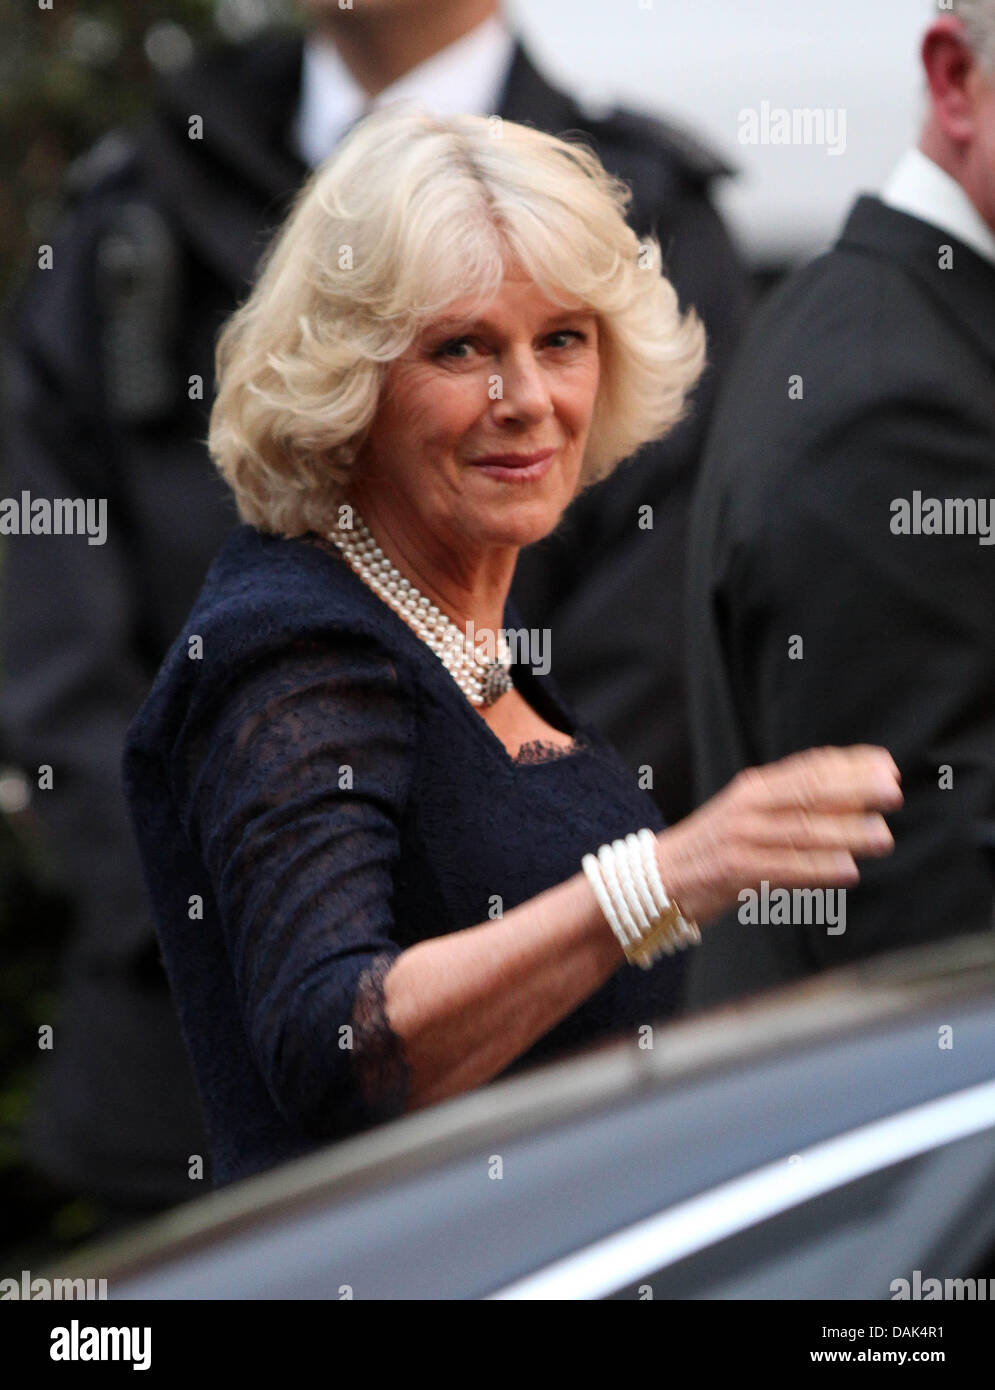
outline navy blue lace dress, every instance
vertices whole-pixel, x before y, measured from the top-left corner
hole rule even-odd
[[[465,697],[439,660],[400,618],[356,576],[331,543],[313,533],[289,541],[242,524],[225,543],[127,736],[121,769],[164,957],[211,1136],[212,1181],[218,1186],[403,1113],[408,1082],[405,1058],[384,1010],[383,980],[399,952],[421,940],[483,922],[579,872],[582,854],[643,825],[664,828],[654,802],[594,728],[579,725],[549,677],[516,665],[515,686],[548,723],[572,736],[573,745],[529,744],[513,757]],[[624,964],[606,984],[517,1060],[510,1071],[610,1033],[663,1018],[677,1009],[683,961],[666,956],[648,972]],[[522,626],[510,602],[504,625]]]

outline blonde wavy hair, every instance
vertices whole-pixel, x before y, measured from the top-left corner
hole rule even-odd
[[[206,442],[213,461],[235,493],[239,516],[258,528],[289,537],[331,527],[354,460],[376,411],[386,371],[431,321],[465,296],[481,307],[494,298],[510,265],[518,265],[557,303],[579,302],[599,317],[600,379],[577,491],[606,476],[642,445],[667,433],[685,413],[687,397],[705,365],[705,333],[693,309],[682,317],[675,290],[661,272],[661,249],[655,236],[640,240],[624,220],[631,190],[607,172],[589,146],[494,117],[463,115],[441,118],[407,101],[388,104],[363,119],[303,184],[280,231],[265,250],[252,292],[223,326],[215,350],[217,389]]]

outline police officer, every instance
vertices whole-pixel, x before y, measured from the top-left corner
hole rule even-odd
[[[160,958],[118,775],[122,738],[237,514],[203,447],[213,386],[213,349],[218,329],[250,287],[260,254],[307,173],[369,104],[404,95],[422,96],[438,109],[488,111],[556,133],[583,131],[605,164],[632,187],[631,222],[638,233],[656,232],[683,305],[695,304],[709,331],[711,365],[688,422],[579,500],[558,534],[522,557],[514,595],[529,626],[551,627],[555,675],[583,718],[598,720],[674,820],[692,807],[681,667],[680,592],[689,491],[717,377],[735,345],[747,300],[747,279],[708,196],[711,182],[729,171],[693,139],[658,120],[618,108],[594,113],[549,83],[505,24],[496,0],[452,0],[431,6],[387,0],[344,11],[332,0],[306,0],[307,24],[212,48],[161,85],[152,115],[134,133],[112,132],[70,169],[63,212],[51,235],[51,267],[25,277],[5,344],[5,495],[108,498],[108,538],[100,547],[78,536],[7,537],[0,717],[11,751],[35,783],[41,766],[53,770],[34,798],[78,907],[52,1049],[43,1056],[26,1146],[37,1165],[63,1187],[98,1198],[122,1219],[177,1203],[207,1188],[206,1146],[196,1094]]]

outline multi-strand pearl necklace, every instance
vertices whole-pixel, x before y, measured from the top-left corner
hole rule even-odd
[[[487,707],[512,688],[510,647],[503,633],[498,633],[497,660],[489,662],[480,659],[463,631],[394,567],[376,542],[357,511],[353,507],[353,527],[333,530],[328,535],[360,578],[397,612],[440,659],[471,703]]]

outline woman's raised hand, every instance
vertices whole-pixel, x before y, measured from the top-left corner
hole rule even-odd
[[[810,749],[763,766],[746,769],[691,815],[656,836],[662,882],[680,900],[681,906],[702,924],[735,904],[741,891],[767,881],[771,887],[846,887],[859,882],[856,859],[890,854],[895,842],[881,812],[897,810],[903,803],[898,767],[886,749],[867,745]]]

